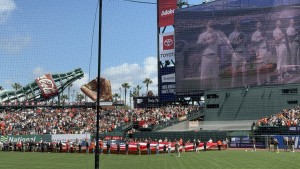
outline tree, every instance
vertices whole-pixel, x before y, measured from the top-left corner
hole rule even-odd
[[[138,85],[134,88],[134,91],[136,91],[136,96],[139,96],[140,95],[140,91],[142,88],[142,86]]]
[[[70,90],[73,85],[73,83],[70,83],[68,86],[68,99],[70,99]]]
[[[84,95],[78,92],[77,91],[76,100],[77,102],[81,103],[84,98]]]
[[[134,87],[132,94],[132,97],[137,97],[141,94],[140,93],[139,91],[140,91],[142,87],[140,85],[136,85],[138,86]]]
[[[136,89],[135,87],[132,93],[132,97],[138,97],[138,94]]]
[[[64,104],[66,100],[68,100],[69,99],[67,95],[62,95],[61,98],[62,103]]]
[[[16,82],[11,85],[13,89],[18,90],[22,88],[21,84]]]
[[[120,95],[117,93],[115,93],[113,94],[114,102],[116,102],[119,97],[120,99]]]
[[[149,84],[152,84],[152,80],[149,78],[144,78],[146,79],[142,82],[146,84],[146,93],[147,95],[148,91]]]
[[[0,91],[3,91],[4,89],[1,85],[0,87]]]
[[[131,88],[129,87],[131,86],[127,83],[123,83],[122,86],[124,89],[125,103],[126,106],[126,99],[127,89]]]

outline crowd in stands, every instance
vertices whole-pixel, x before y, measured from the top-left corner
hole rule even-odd
[[[94,133],[96,129],[96,124],[95,120],[96,114],[96,110],[89,108],[60,108],[40,107],[42,108],[6,109],[0,110],[0,135],[15,135],[38,134],[75,134]],[[172,119],[183,117],[197,109],[199,107],[191,106],[186,107],[180,106],[173,106],[171,107],[140,109],[115,109],[106,111],[102,110],[100,112],[100,131],[101,133],[113,131],[116,128],[128,123],[134,122],[138,122],[142,127],[146,127],[166,122]]]
[[[268,117],[264,117],[258,120],[257,125],[258,126],[289,126],[287,127],[294,126],[299,126],[300,122],[300,107],[299,106],[289,109],[283,109],[282,112],[278,113],[279,114],[274,114]]]

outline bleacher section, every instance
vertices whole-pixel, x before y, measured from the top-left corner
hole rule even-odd
[[[250,87],[238,89],[231,89],[219,91],[209,91],[205,93],[205,102],[206,106],[205,113],[205,121],[225,121],[246,120],[250,120],[254,121],[262,117],[271,115],[271,114],[282,111],[282,109],[292,107],[298,104],[299,94],[298,96],[299,84],[290,85],[267,86],[265,87]],[[206,97],[214,94],[218,97]]]

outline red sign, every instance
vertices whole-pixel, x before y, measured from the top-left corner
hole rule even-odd
[[[174,35],[170,35],[166,36],[163,36],[163,50],[169,50],[174,49]]]
[[[58,94],[58,90],[52,77],[50,74],[46,74],[46,75],[40,77],[36,79],[36,82],[40,88],[41,91],[44,98],[48,98],[50,97]]]
[[[177,0],[159,0],[159,9],[158,13],[159,17],[159,27],[162,27],[172,25],[174,24],[174,14],[175,10],[177,7]]]

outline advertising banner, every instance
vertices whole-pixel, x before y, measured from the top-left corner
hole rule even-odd
[[[53,76],[49,74],[45,74],[47,75],[44,75],[40,77],[35,80],[39,87],[42,93],[42,95],[44,98],[48,98],[57,94],[58,94],[58,90],[56,85],[52,77]]]
[[[42,140],[48,142],[52,141],[51,140],[51,135],[7,135],[5,136],[1,135],[0,138],[0,142],[4,143],[9,142],[15,143],[23,141],[23,142],[27,142],[31,141],[36,142],[40,142]]]
[[[175,45],[174,32],[169,32],[171,33],[166,33],[160,34],[160,53],[159,60],[162,61],[171,60],[175,60]]]
[[[171,25],[175,24],[174,23],[174,12],[177,7],[177,0],[160,0],[158,1],[159,9],[158,13],[159,19],[159,27],[163,27]]]
[[[163,101],[169,101],[176,100],[176,90],[175,73],[175,67],[168,67],[164,68],[161,68],[159,74],[159,76],[161,83],[159,87],[160,93],[160,100]]]
[[[290,139],[294,140],[294,147],[295,149],[299,149],[300,147],[299,138],[300,136],[298,135],[290,136],[292,135],[277,135],[273,137],[276,138],[278,140],[279,144],[280,145],[278,145],[280,149],[281,149],[285,148],[284,141],[285,138],[292,138]]]
[[[87,139],[90,140],[91,138],[91,134],[89,133],[87,134],[58,134],[52,135],[52,141],[57,142],[61,141],[64,142],[68,141],[73,142],[75,142],[77,138],[78,142],[79,140],[83,140]]]
[[[240,8],[229,10],[217,10],[210,12],[203,10],[196,11],[194,8],[175,11],[175,33],[176,79],[176,92],[185,92],[201,90],[207,90],[231,88],[238,88],[248,86],[255,86],[285,84],[296,83],[300,83],[300,53],[299,49],[300,43],[300,13],[299,6],[283,6],[275,8],[271,7],[261,8]]]
[[[175,73],[173,73],[171,74],[163,75],[162,78],[162,83],[168,83],[166,82],[175,83]]]

